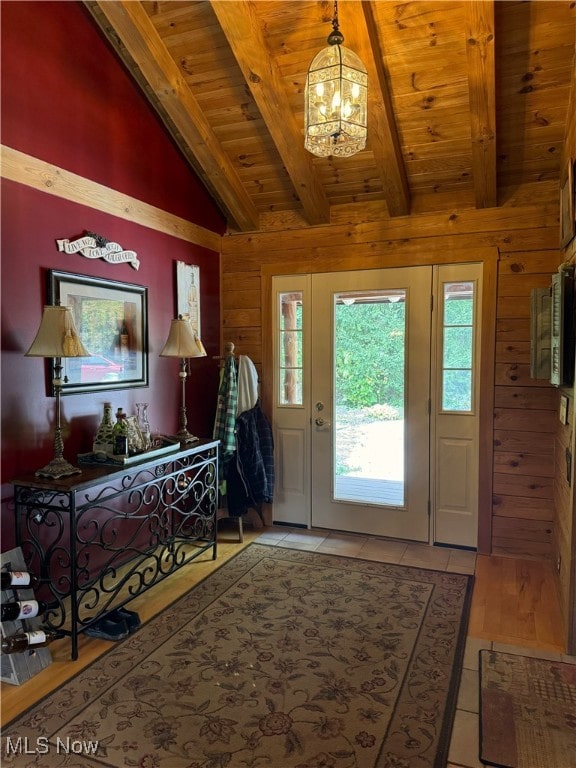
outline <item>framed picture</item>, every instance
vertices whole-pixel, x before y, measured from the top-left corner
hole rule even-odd
[[[51,303],[71,307],[78,332],[85,347],[91,353],[91,357],[62,358],[62,395],[107,390],[148,386],[148,354],[147,287],[51,270],[49,274],[49,292]]]
[[[188,264],[177,260],[176,265],[177,305],[177,314],[189,320],[200,339],[201,337],[200,289],[200,267]]]
[[[575,235],[576,218],[575,205],[574,199],[575,195],[574,190],[574,168],[575,162],[571,159],[568,164],[567,175],[565,180],[560,190],[560,243],[562,248],[566,247]]]

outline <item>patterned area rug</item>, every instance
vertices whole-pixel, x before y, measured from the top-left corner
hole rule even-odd
[[[576,665],[538,659],[492,651],[480,651],[481,719],[481,760],[487,764],[512,768],[576,768]]]
[[[250,545],[135,633],[4,729],[2,740],[2,765],[170,768],[437,768],[445,765],[462,662],[472,577],[256,544]],[[23,763],[17,745],[39,750]]]

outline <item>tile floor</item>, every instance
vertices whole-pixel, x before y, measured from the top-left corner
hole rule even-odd
[[[405,565],[411,565],[474,575],[476,556],[474,552],[396,541],[392,541],[359,535],[277,527],[262,532],[256,540],[263,544],[337,554]],[[468,636],[447,768],[486,768],[479,760],[479,678],[478,674],[479,650],[491,649],[537,657],[563,661],[576,664],[576,657],[563,656],[557,653],[532,648],[526,649]]]

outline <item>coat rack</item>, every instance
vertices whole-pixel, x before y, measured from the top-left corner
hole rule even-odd
[[[221,366],[222,368],[227,358],[231,356],[235,357],[234,351],[235,349],[235,344],[232,342],[226,342],[224,345],[225,355],[215,356],[211,359],[219,361],[220,368]]]

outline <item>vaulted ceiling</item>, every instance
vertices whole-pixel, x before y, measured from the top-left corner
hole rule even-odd
[[[86,0],[85,4],[167,126],[182,151],[222,209],[231,230],[248,231],[273,228],[280,223],[326,224],[337,206],[378,207],[390,218],[420,211],[446,211],[456,207],[491,207],[502,205],[523,187],[534,201],[558,185],[565,129],[575,71],[576,4],[571,0],[504,1],[478,0],[340,0],[337,7],[346,45],[361,57],[369,73],[368,139],[366,149],[349,158],[315,158],[304,149],[304,89],[308,65],[326,42],[333,14],[333,1],[289,0],[166,0],[144,1]]]

